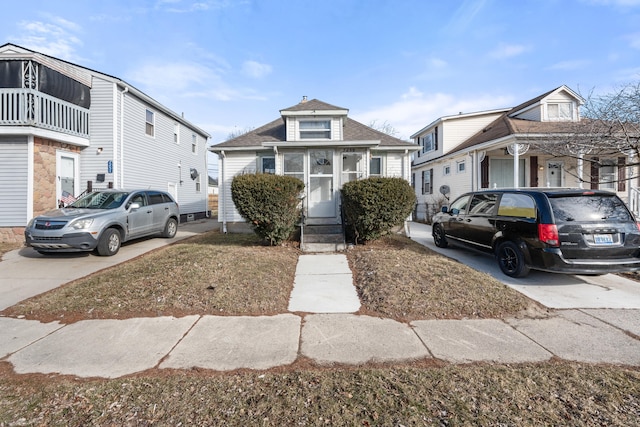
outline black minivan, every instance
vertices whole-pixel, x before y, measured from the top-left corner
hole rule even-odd
[[[530,269],[571,274],[601,274],[640,270],[640,226],[622,200],[613,193],[605,191],[577,189],[523,188],[519,189],[500,189],[472,192],[462,195],[435,215],[432,224],[432,233],[435,245],[442,248],[447,247],[450,242],[469,246],[494,254],[503,273],[512,277],[525,277]]]

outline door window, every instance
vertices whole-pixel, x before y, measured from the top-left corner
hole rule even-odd
[[[497,194],[476,194],[473,198],[469,207],[469,213],[475,215],[492,215],[497,199]]]
[[[449,209],[452,213],[457,214],[465,214],[467,210],[468,203],[470,198],[470,196],[466,195],[468,196],[463,196],[452,203],[450,209]]]

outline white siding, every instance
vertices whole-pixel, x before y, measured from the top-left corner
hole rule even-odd
[[[388,153],[386,156],[386,170],[385,177],[403,177],[403,163],[404,153]]]
[[[94,188],[106,188],[109,182],[114,182],[114,173],[108,174],[108,161],[114,159],[114,143],[120,136],[114,134],[113,118],[114,114],[114,101],[113,96],[114,84],[98,78],[94,78],[91,93],[90,124],[90,146],[81,152],[80,185],[81,190],[86,190],[88,181],[92,181]],[[105,180],[102,184],[97,182],[97,174],[105,174]],[[102,147],[102,152],[98,154],[97,149]]]
[[[256,152],[243,152],[241,153],[227,153],[224,162],[224,167],[222,157],[220,158],[219,167],[219,184],[218,221],[235,222],[245,222],[236,209],[231,197],[231,182],[235,176],[245,173],[256,173]]]
[[[207,174],[206,147],[206,138],[180,123],[179,144],[174,143],[175,119],[147,105],[130,93],[125,94],[124,109],[124,146],[122,152],[123,188],[151,188],[166,190],[174,184],[177,188],[177,197],[181,214],[186,214],[204,212],[208,209],[207,204],[206,180]],[[145,131],[146,113],[147,108],[154,113],[154,137],[147,135]],[[196,181],[190,177],[190,171],[193,167],[200,175],[200,191],[196,193]],[[197,139],[197,153],[192,152],[192,136],[195,132]]]
[[[542,107],[538,105],[516,116],[515,117],[519,119],[534,121],[541,121],[542,119]]]
[[[0,226],[7,227],[15,226],[20,227],[25,226],[27,222],[27,206],[28,188],[29,184],[28,179],[28,165],[29,163],[27,138],[23,136],[16,136],[12,137],[0,137],[0,201],[2,201],[2,209],[0,209]]]

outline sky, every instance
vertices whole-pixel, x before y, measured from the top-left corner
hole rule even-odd
[[[55,0],[30,0],[27,7],[20,2],[3,2],[0,44],[12,43],[122,79],[211,134],[210,145],[225,141],[231,135],[257,128],[279,117],[279,111],[297,104],[305,96],[347,109],[351,118],[373,127],[390,126],[404,140],[441,116],[512,107],[564,84],[584,96],[610,93],[622,85],[640,81],[640,0]],[[215,156],[211,153],[209,175],[217,176]]]

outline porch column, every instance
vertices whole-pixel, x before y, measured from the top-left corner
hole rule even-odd
[[[514,174],[514,188],[519,188],[519,144],[515,143],[514,145],[513,143],[513,148],[514,168],[513,166]]]
[[[579,183],[579,188],[583,189],[583,165],[584,167],[583,158],[583,153],[579,151],[577,159],[577,172]]]

